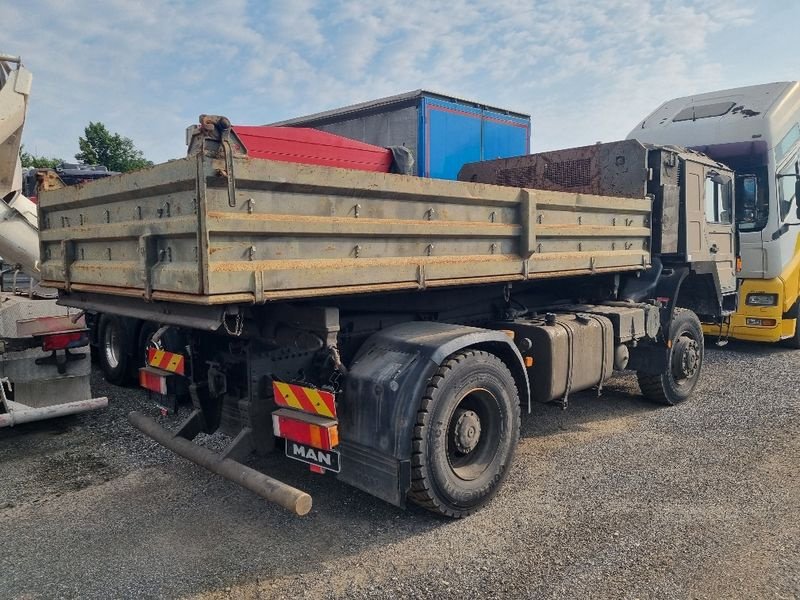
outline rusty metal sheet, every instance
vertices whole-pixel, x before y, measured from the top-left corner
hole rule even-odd
[[[567,191],[575,193],[634,198],[644,198],[647,192],[648,170],[647,149],[635,139],[615,142],[545,152],[517,157],[478,162],[465,165],[459,173],[459,180],[555,191]]]
[[[40,234],[45,284],[62,289],[202,305],[242,303],[332,295],[486,283],[640,269],[650,264],[650,201],[644,197],[616,197],[450,181],[240,158],[226,162],[199,154],[126,175],[44,192],[39,202],[44,226]]]

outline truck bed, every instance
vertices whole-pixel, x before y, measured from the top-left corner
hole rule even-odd
[[[649,265],[651,200],[533,190],[323,167],[239,157],[224,160],[198,154],[132,173],[41,193],[39,203],[43,285],[61,289],[203,305],[268,302],[272,300],[476,284],[642,269]]]

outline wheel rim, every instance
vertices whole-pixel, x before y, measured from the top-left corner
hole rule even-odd
[[[119,344],[120,336],[116,326],[109,324],[105,327],[104,335],[103,346],[106,363],[111,369],[116,369],[120,363],[120,351]]]
[[[697,377],[699,373],[701,362],[701,351],[700,345],[689,332],[684,332],[674,341],[672,350],[671,369],[672,377],[676,384],[680,386],[690,385]]]
[[[500,404],[496,397],[486,389],[478,388],[467,392],[461,399],[450,416],[447,429],[447,458],[451,471],[460,479],[468,481],[476,479],[490,466],[498,451],[499,432],[501,420]]]

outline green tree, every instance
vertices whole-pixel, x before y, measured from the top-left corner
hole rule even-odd
[[[59,158],[49,158],[42,156],[37,156],[24,151],[24,147],[20,147],[20,156],[22,167],[45,168],[54,168],[65,161]]]
[[[117,133],[112,134],[102,122],[90,122],[84,131],[85,137],[79,137],[79,144],[80,152],[76,154],[75,158],[85,164],[103,165],[112,171],[128,172],[149,166],[154,163],[145,159],[142,152],[135,148],[132,140]]]

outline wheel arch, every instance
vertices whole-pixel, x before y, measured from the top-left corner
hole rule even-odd
[[[364,342],[350,365],[344,391],[337,402],[340,431],[340,450],[342,457],[342,470],[337,477],[345,482],[395,505],[404,506],[407,491],[410,487],[410,465],[413,432],[420,403],[430,379],[446,359],[454,353],[470,348],[480,349],[495,355],[508,367],[514,378],[523,405],[529,406],[529,385],[523,359],[511,338],[501,331],[437,322],[407,322],[378,331]]]

